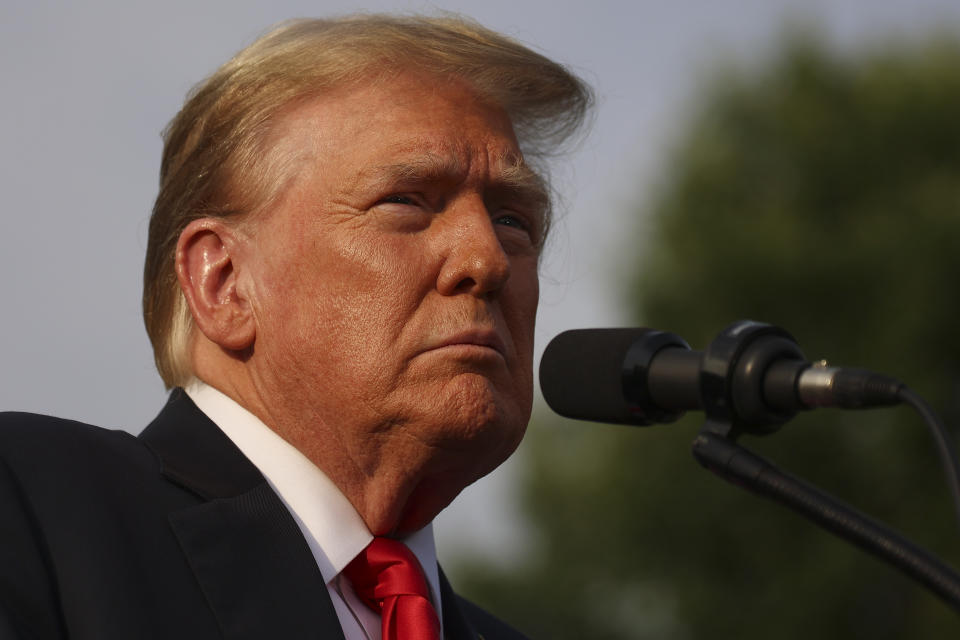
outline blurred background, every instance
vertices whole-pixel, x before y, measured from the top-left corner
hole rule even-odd
[[[808,357],[883,371],[902,378],[934,404],[951,426],[960,423],[960,342],[954,332],[960,259],[960,4],[953,0],[770,0],[604,3],[465,1],[431,5],[415,2],[129,2],[100,0],[83,3],[5,2],[0,9],[0,182],[4,208],[0,230],[0,355],[0,408],[48,413],[138,433],[165,400],[140,317],[142,259],[159,166],[162,129],[193,85],[279,19],[360,11],[460,11],[571,66],[596,88],[598,100],[593,129],[577,148],[553,167],[562,215],[544,261],[537,357],[554,334],[573,327],[646,325],[675,331],[699,349],[732,320],[748,318],[779,324],[794,334]],[[674,425],[639,429],[562,421],[539,403],[526,442],[506,466],[468,490],[436,523],[441,559],[460,591],[491,607],[535,638],[957,638],[960,621],[944,604],[897,573],[795,516],[706,474],[688,453],[699,423],[693,415]],[[880,519],[958,567],[960,539],[935,451],[922,424],[906,409],[852,413],[824,411],[799,417],[776,435],[740,442]]]

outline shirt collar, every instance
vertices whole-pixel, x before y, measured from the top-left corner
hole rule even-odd
[[[329,585],[348,563],[362,551],[373,538],[359,514],[335,484],[315,465],[298,450],[231,398],[204,382],[194,378],[184,389],[201,411],[217,425],[258,469],[289,510],[300,528],[317,563],[325,582]],[[439,602],[439,579],[432,523],[403,539],[423,567],[435,601]]]

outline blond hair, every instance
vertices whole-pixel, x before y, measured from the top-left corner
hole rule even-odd
[[[194,323],[175,274],[175,251],[180,234],[191,221],[205,217],[226,217],[252,213],[270,205],[282,192],[290,173],[267,149],[270,128],[286,106],[372,74],[396,73],[408,69],[464,79],[483,97],[502,107],[509,114],[527,161],[537,162],[555,151],[579,129],[593,99],[589,87],[562,66],[512,40],[461,17],[357,15],[334,19],[302,19],[281,24],[247,47],[192,90],[181,110],[165,129],[159,192],[150,221],[144,276],[143,313],[158,369],[167,387],[184,385],[193,374],[189,347]]]

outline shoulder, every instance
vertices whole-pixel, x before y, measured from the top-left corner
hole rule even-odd
[[[528,637],[490,613],[463,597],[456,596],[461,609],[479,635],[482,640],[528,640]]]
[[[0,574],[0,636],[4,636],[5,625],[31,630],[39,637],[65,637],[57,610],[58,590],[56,573],[77,562],[78,556],[95,554],[99,532],[92,531],[87,514],[98,510],[110,488],[123,486],[130,474],[118,469],[113,460],[123,459],[123,450],[136,451],[132,436],[72,421],[26,413],[0,413]],[[76,554],[64,554],[62,540],[68,541],[76,550]]]
[[[109,430],[75,421],[28,413],[4,412],[0,414],[0,464],[6,475],[14,477],[22,490],[59,495],[61,500],[73,493],[84,490],[94,490],[100,484],[121,482],[134,469],[156,468],[156,462],[147,448],[132,435],[123,431]]]
[[[459,638],[479,638],[483,640],[528,640],[526,636],[498,618],[472,602],[454,592],[442,568],[439,572],[440,587],[443,611],[443,622],[445,631],[450,637]]]
[[[72,420],[38,414],[23,412],[0,412],[0,444],[9,443],[27,442],[34,439],[43,439],[51,436],[85,440],[112,437],[108,434],[122,433]]]
[[[95,460],[102,456],[122,456],[132,451],[143,448],[134,436],[123,431],[107,429],[75,421],[37,414],[17,412],[0,412],[0,459],[13,464],[27,460],[41,463],[45,460],[55,463],[87,460],[87,464],[93,463],[86,456],[93,456]]]

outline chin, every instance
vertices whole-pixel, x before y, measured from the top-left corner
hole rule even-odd
[[[407,429],[415,429],[416,439],[429,445],[418,463],[417,481],[394,522],[394,532],[403,534],[418,530],[433,520],[464,488],[492,471],[511,455],[522,440],[530,414],[529,394],[519,393],[514,388],[507,393],[484,376],[468,374],[457,376],[429,389],[419,388],[415,399],[407,397],[417,409],[404,422]]]
[[[509,388],[505,389],[484,376],[476,374],[463,374],[455,377],[444,385],[443,391],[434,397],[436,416],[440,417],[437,433],[439,446],[458,448],[458,443],[463,447],[479,450],[501,449],[506,450],[498,464],[510,454],[520,442],[530,416],[531,394],[524,389]]]

